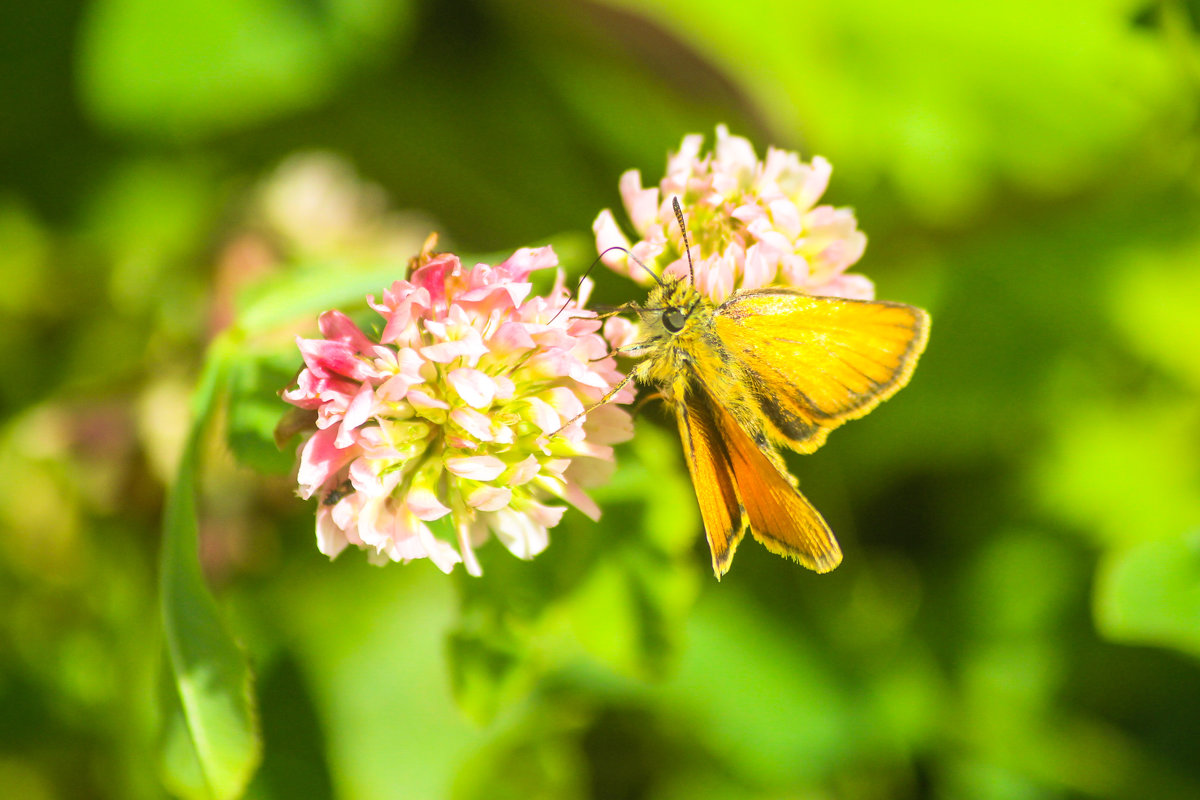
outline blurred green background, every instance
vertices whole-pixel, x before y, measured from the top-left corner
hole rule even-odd
[[[977,7],[949,0],[537,2],[401,0],[55,0],[23,5],[0,30],[0,336],[8,378],[0,384],[0,793],[9,798],[145,798],[194,793],[163,751],[171,727],[157,586],[164,495],[187,433],[187,399],[213,335],[241,324],[227,403],[203,468],[200,556],[223,613],[250,657],[264,746],[251,798],[1157,798],[1200,798],[1200,171],[1198,3],[1010,0]],[[836,167],[828,201],[854,207],[871,243],[857,269],[875,279],[880,297],[924,305],[934,316],[931,342],[908,389],[792,466],[843,542],[845,564],[819,577],[747,543],[722,583],[714,581],[675,435],[651,406],[613,484],[595,494],[606,514],[598,526],[571,511],[535,562],[519,562],[494,543],[481,551],[485,577],[443,576],[429,563],[373,568],[356,552],[330,563],[314,549],[311,505],[291,496],[292,447],[280,454],[265,438],[284,408],[272,395],[300,366],[291,337],[314,329],[317,299],[351,309],[396,277],[431,229],[461,253],[488,257],[551,241],[576,275],[592,260],[590,222],[602,207],[619,207],[617,176],[635,166],[653,183],[686,132],[711,134],[719,121],[754,141],[827,156]],[[291,318],[253,322],[254,299],[298,295]],[[641,291],[611,273],[598,275],[597,299],[617,303]]]

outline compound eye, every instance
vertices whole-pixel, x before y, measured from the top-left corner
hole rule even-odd
[[[671,307],[664,311],[662,317],[662,323],[667,330],[672,333],[677,333],[683,328],[686,321],[686,314],[680,308]]]

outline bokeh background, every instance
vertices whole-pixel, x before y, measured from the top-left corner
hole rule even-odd
[[[188,400],[213,337],[234,325],[233,372],[201,470],[200,555],[223,618],[247,651],[264,745],[247,796],[325,798],[1194,798],[1200,795],[1200,231],[1197,106],[1200,77],[1196,3],[1105,0],[1046,2],[676,0],[540,3],[529,0],[52,0],[12,9],[0,31],[0,477],[0,794],[20,799],[203,796],[170,755],[172,703],[158,599],[162,506],[188,430]],[[291,337],[312,330],[321,304],[354,310],[401,272],[431,229],[461,254],[488,258],[550,241],[574,275],[592,261],[591,222],[601,208],[618,207],[617,176],[635,166],[653,183],[684,135],[724,124],[753,141],[827,156],[836,169],[827,200],[854,207],[871,243],[857,269],[876,280],[879,296],[921,304],[933,313],[932,339],[910,386],[870,416],[836,432],[821,452],[790,463],[843,542],[845,564],[818,577],[747,542],[723,582],[714,581],[675,435],[651,405],[613,483],[596,494],[606,514],[598,525],[571,511],[535,562],[519,562],[494,543],[481,551],[485,577],[444,576],[427,562],[376,568],[352,551],[330,564],[314,548],[311,505],[292,496],[293,444],[278,452],[268,437],[284,408],[273,395],[300,366]],[[639,296],[632,282],[597,273],[602,302]]]

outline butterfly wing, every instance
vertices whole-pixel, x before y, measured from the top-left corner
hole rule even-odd
[[[677,414],[689,464],[712,552],[714,570],[719,579],[728,569],[734,553],[748,523],[751,533],[771,552],[791,558],[818,572],[829,572],[841,562],[842,553],[828,526],[818,512],[794,487],[729,413],[715,404],[701,386],[694,382],[686,401],[677,405]]]
[[[730,458],[712,415],[710,404],[702,391],[692,392],[688,400],[676,404],[676,415],[684,450],[710,547],[714,572],[719,580],[728,570],[735,551],[745,531],[746,523],[735,486]]]
[[[732,359],[741,365],[750,397],[768,421],[770,437],[806,454],[823,444],[829,431],[848,420],[861,417],[906,384],[927,341],[929,320],[925,311],[907,304],[811,296],[783,289],[766,289],[737,294],[719,307],[714,317],[715,333]]]
[[[738,495],[747,517],[751,534],[770,551],[796,560],[812,570],[823,573],[833,569],[841,562],[842,553],[829,527],[818,511],[797,490],[787,476],[780,471],[727,410],[713,405],[711,411],[718,432],[725,444]]]

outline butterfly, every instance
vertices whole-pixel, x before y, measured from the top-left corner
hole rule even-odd
[[[627,303],[611,313],[632,312],[639,317],[644,338],[619,352],[640,358],[628,375],[597,404],[607,402],[631,380],[652,388],[673,409],[711,552],[713,569],[718,580],[729,570],[735,551],[747,531],[770,551],[795,560],[822,574],[841,563],[842,551],[824,518],[799,490],[777,449],[783,446],[800,453],[812,453],[844,422],[864,416],[907,383],[927,342],[930,320],[925,310],[903,303],[816,296],[785,288],[764,288],[738,292],[719,304],[696,289],[686,228],[678,197],[672,201],[688,258],[691,280],[669,274],[658,276],[645,304]]]

